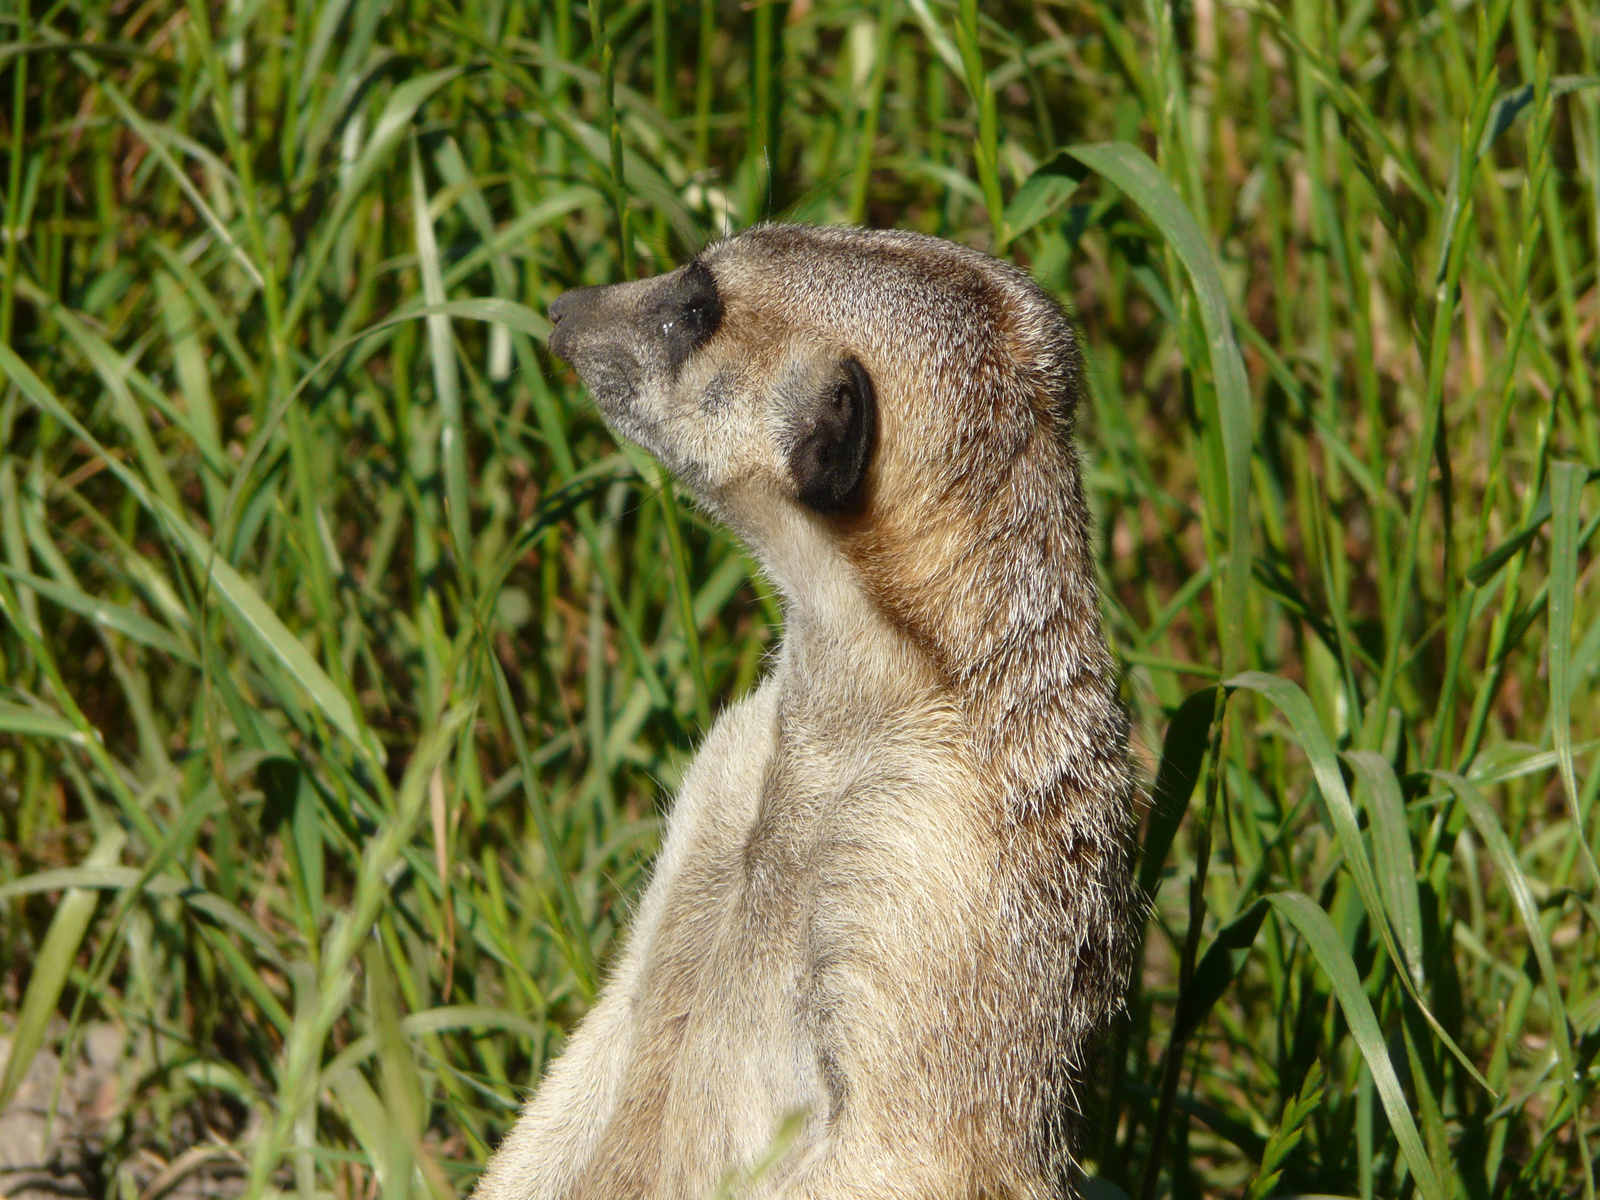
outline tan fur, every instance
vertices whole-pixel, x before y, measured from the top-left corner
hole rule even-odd
[[[657,454],[749,544],[786,599],[786,640],[765,683],[715,723],[677,799],[654,876],[612,980],[488,1167],[478,1200],[704,1197],[763,1158],[787,1114],[806,1113],[797,1138],[749,1193],[777,1197],[1055,1197],[1067,1195],[1080,1092],[1094,1041],[1120,1004],[1129,968],[1127,842],[1132,796],[1125,718],[1100,628],[1084,501],[1070,436],[1081,365],[1060,309],[1014,268],[951,244],[907,234],[775,226],[758,228],[704,252],[723,309],[714,336],[677,364],[661,348],[671,331],[659,299],[682,273],[583,295],[558,322],[553,346],[572,357],[613,427]],[[875,387],[877,435],[860,502],[828,517],[801,504],[784,453],[786,423],[844,355],[860,361]]]

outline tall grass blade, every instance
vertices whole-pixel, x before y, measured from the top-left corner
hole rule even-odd
[[[978,34],[978,0],[958,0],[956,42],[960,52],[963,79],[977,112],[977,135],[973,146],[974,158],[997,249],[1003,249],[1010,239],[1006,225],[998,162],[998,130],[994,92],[983,63]]]
[[[23,737],[55,739],[86,746],[89,739],[73,723],[53,713],[8,703],[0,702],[0,731]]]
[[[308,692],[333,724],[362,752],[382,762],[383,749],[362,726],[348,700],[255,590],[230,564],[216,557],[212,546],[176,511],[149,490],[133,472],[107,451],[60,403],[31,370],[8,348],[0,345],[0,367],[32,403],[70,429],[97,455],[148,511],[160,521],[179,548],[187,552],[197,569],[210,577],[252,650],[265,650]]]
[[[1242,972],[1268,910],[1264,901],[1257,901],[1219,930],[1196,966],[1190,986],[1181,993],[1174,1019],[1172,1038],[1177,1043],[1186,1043]]]
[[[0,1083],[0,1112],[5,1110],[26,1077],[44,1037],[97,906],[99,897],[97,891],[70,886],[59,901],[47,933],[32,963],[32,973],[11,1033],[11,1047]],[[127,839],[120,830],[113,828],[100,837],[85,862],[86,869],[104,868],[116,861]]]
[[[1166,731],[1145,834],[1140,851],[1138,877],[1141,890],[1145,895],[1154,898],[1173,840],[1185,814],[1196,784],[1208,745],[1219,693],[1215,687],[1203,689],[1187,697],[1169,723]]]
[[[1385,906],[1333,748],[1322,728],[1308,696],[1293,682],[1259,672],[1245,672],[1223,683],[1227,688],[1245,688],[1257,692],[1276,706],[1289,723],[1306,754],[1325,803],[1348,868],[1373,926],[1395,963],[1404,967],[1408,960],[1397,943],[1389,910]],[[1420,995],[1407,969],[1399,974],[1414,1002],[1436,1035],[1474,1079],[1488,1089],[1480,1072],[1440,1024]]]
[[[183,662],[199,666],[198,656],[187,640],[133,609],[113,603],[75,588],[0,564],[0,569],[16,583],[31,590],[44,599],[81,615],[99,625]]]
[[[1006,210],[1005,224],[1010,237],[1014,240],[1057,212],[1073,195],[1086,177],[1083,167],[1066,151],[1058,150],[1037,167],[1014,195]]]
[[[1213,254],[1198,225],[1171,184],[1139,148],[1121,143],[1070,146],[1066,152],[1109,180],[1132,199],[1160,231],[1189,273],[1205,331],[1218,403],[1227,478],[1229,556],[1222,599],[1223,623],[1222,670],[1225,675],[1234,673],[1245,661],[1246,596],[1250,574],[1249,466],[1253,429],[1248,381],[1234,334],[1230,310]]]
[[[1550,723],[1562,787],[1573,822],[1575,840],[1593,886],[1600,889],[1600,867],[1596,864],[1588,833],[1588,804],[1581,798],[1576,778],[1572,742],[1570,661],[1577,585],[1578,538],[1580,521],[1579,501],[1587,473],[1581,464],[1558,461],[1550,465],[1551,559],[1548,596]]]
[[[406,130],[423,104],[460,73],[460,68],[445,68],[410,79],[395,88],[356,161],[347,173],[342,175],[339,196],[334,210],[320,225],[317,239],[308,251],[304,270],[286,305],[282,323],[284,330],[291,330],[298,324],[302,311],[311,300],[335,240],[371,179],[388,161]]]
[[[1594,1195],[1593,1173],[1582,1117],[1585,1087],[1578,1071],[1567,1010],[1548,937],[1540,919],[1539,907],[1518,857],[1496,815],[1473,784],[1457,774],[1437,770],[1431,773],[1447,785],[1463,804],[1511,896],[1537,963],[1551,1011],[1551,1029],[1562,1076],[1562,1084],[1574,1107],[1571,1114],[1586,1173],[1585,1197]]]
[[[1280,892],[1267,897],[1272,906],[1301,934],[1329,980],[1355,1040],[1368,1067],[1406,1163],[1424,1200],[1445,1200],[1446,1194],[1424,1147],[1376,1017],[1355,966],[1327,915],[1302,893]]]
[[[458,568],[463,579],[469,578],[471,558],[470,516],[467,486],[466,442],[459,382],[450,318],[436,311],[426,318],[436,400],[441,410],[440,451],[443,462],[447,517]],[[417,145],[413,138],[410,159],[410,175],[417,256],[422,275],[424,303],[435,309],[446,302],[439,249],[435,236]]]
[[[352,902],[328,932],[314,978],[306,965],[278,1079],[278,1108],[254,1147],[245,1194],[252,1200],[261,1198],[302,1116],[317,1094],[322,1050],[327,1034],[347,1005],[353,984],[352,965],[386,899],[389,876],[422,816],[429,777],[447,755],[462,724],[473,714],[470,702],[448,710],[418,746],[408,765],[398,793],[394,812],[363,852]]]
[[[1389,761],[1373,751],[1346,751],[1342,756],[1359,781],[1371,829],[1378,886],[1404,956],[1403,963],[1419,991],[1426,983],[1423,955],[1423,927],[1415,864],[1400,784]]]
[[[95,81],[99,89],[112,103],[128,126],[137,133],[205,221],[212,231],[229,249],[235,259],[258,288],[264,286],[264,280],[260,269],[234,237],[228,227],[202,196],[187,172],[174,160],[159,131],[144,119],[116,84],[105,77],[86,54],[76,53],[73,57],[78,66]]]

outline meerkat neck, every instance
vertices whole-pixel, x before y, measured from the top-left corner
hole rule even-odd
[[[1102,640],[1085,505],[1080,490],[1060,491],[1058,465],[1053,486],[1041,486],[1042,465],[1025,456],[1014,463],[1007,479],[958,519],[902,525],[889,537],[856,544],[853,555],[881,607],[924,651],[952,693],[970,731],[977,763],[1010,813],[1022,816],[1089,808],[1093,796],[1125,771],[1126,724],[1118,703],[1116,670]]]

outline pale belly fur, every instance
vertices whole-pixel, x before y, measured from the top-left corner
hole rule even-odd
[[[613,1110],[573,1197],[709,1197],[732,1176],[765,1169],[751,1196],[780,1189],[785,1178],[802,1172],[849,1090],[832,1070],[837,1018],[881,990],[876,978],[902,972],[878,922],[895,929],[922,894],[966,890],[976,873],[962,855],[942,856],[929,824],[951,833],[971,818],[955,787],[928,786],[962,777],[941,760],[938,720],[890,717],[842,731],[817,728],[806,711],[787,708],[781,695],[758,695],[706,744],[693,774],[715,776],[717,808],[700,807],[696,778],[687,781],[652,892],[653,913],[630,1006],[635,1037]],[[988,839],[969,828],[953,840],[969,849]]]

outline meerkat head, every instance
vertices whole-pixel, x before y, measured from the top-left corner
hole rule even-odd
[[[686,266],[652,279],[569,292],[552,305],[551,351],[573,363],[613,430],[657,455],[698,498],[743,537],[794,600],[833,562],[847,562],[866,590],[914,623],[955,621],[946,592],[983,559],[990,602],[1001,592],[1059,592],[1059,570],[1014,563],[996,579],[994,550],[1033,559],[1082,534],[1082,503],[1068,433],[1078,387],[1078,359],[1071,332],[1057,304],[1015,268],[955,244],[910,233],[764,225],[711,246]],[[971,637],[1000,633],[1005,613],[973,611]],[[1000,606],[1021,618],[1015,595]]]
[[[857,352],[864,330],[845,331],[813,319],[772,292],[776,262],[754,262],[752,234],[713,247],[685,266],[650,280],[570,292],[553,304],[551,349],[574,364],[613,430],[657,455],[697,496],[746,535],[763,544],[762,530],[787,507],[823,518],[859,509],[876,440],[879,402],[873,377]],[[826,285],[826,269],[816,279]]]

